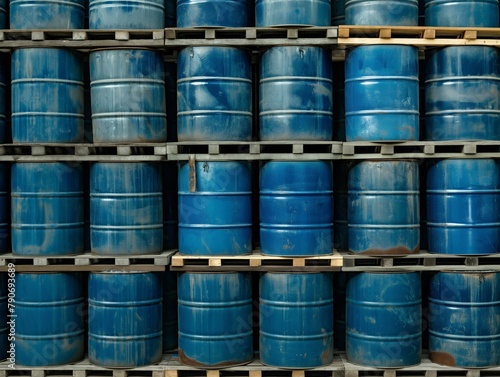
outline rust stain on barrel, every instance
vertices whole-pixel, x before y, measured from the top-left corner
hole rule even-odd
[[[420,250],[420,243],[418,243],[416,247],[412,250],[411,250],[404,246],[397,246],[392,248],[382,249],[374,249],[376,248],[366,250],[359,253],[355,253],[355,254],[375,256],[385,256],[389,255],[394,256],[402,256],[414,254],[418,254]]]
[[[435,352],[430,352],[430,357],[431,361],[432,361],[439,364],[450,366],[456,366],[456,363],[454,357],[450,354],[445,352],[433,351]]]
[[[179,359],[181,362],[183,364],[194,367],[206,369],[218,369],[235,366],[239,365],[243,365],[249,363],[251,360],[247,362],[242,363],[242,362],[227,361],[211,365],[207,365],[199,362],[196,360],[189,357],[180,349],[178,351]]]

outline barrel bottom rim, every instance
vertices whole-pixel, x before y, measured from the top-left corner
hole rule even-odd
[[[416,363],[407,364],[396,366],[378,366],[366,364],[358,363],[347,358],[346,358],[348,363],[359,366],[372,368],[384,370],[387,369],[391,370],[404,368],[413,367],[420,365],[422,362],[422,358],[420,355],[420,360]]]
[[[261,251],[260,254],[264,256],[278,257],[291,258],[304,258],[315,257],[326,256],[330,256],[334,254],[334,252],[323,253],[311,254],[295,254],[279,253],[265,252]]]
[[[253,354],[248,361],[237,361],[233,363],[231,362],[225,362],[212,365],[207,365],[189,358],[182,350],[183,349],[178,348],[178,352],[179,358],[180,363],[187,366],[199,369],[204,369],[213,370],[233,367],[246,365],[254,361]]]
[[[97,251],[90,250],[90,252],[86,253],[90,256],[108,257],[111,258],[116,257],[120,258],[120,257],[124,258],[129,257],[131,258],[139,256],[150,255],[159,255],[163,253],[164,251],[143,252],[137,253],[125,253],[127,254],[119,253],[112,253],[114,252],[109,253],[95,252]]]
[[[332,364],[334,360],[333,358],[331,362],[323,364],[319,364],[314,366],[308,366],[306,367],[302,366],[294,367],[286,366],[282,366],[264,362],[259,356],[259,361],[265,366],[273,367],[274,368],[278,368],[282,370],[312,370],[312,369],[324,367]]]

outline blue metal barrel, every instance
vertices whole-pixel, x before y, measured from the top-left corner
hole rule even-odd
[[[7,323],[8,320],[7,315],[9,314],[8,309],[8,298],[7,273],[0,273],[0,360],[6,359],[8,355],[7,352],[10,348],[9,335],[10,329]],[[13,301],[10,303],[14,303]]]
[[[332,74],[331,51],[319,47],[301,46],[280,46],[271,48],[263,54],[260,64],[260,79],[259,83],[260,97],[259,109],[260,131],[260,139],[264,141],[305,140],[328,141],[332,139],[332,123],[333,119],[332,110]]]
[[[158,253],[162,251],[163,228],[162,207],[162,187],[161,168],[159,164],[143,162],[135,163],[112,163],[101,162],[92,164],[90,172],[90,197],[91,251],[99,255],[137,255]]]
[[[232,273],[181,273],[178,278],[179,349],[179,357],[181,362],[191,366],[209,368],[227,367],[232,365],[246,363],[252,360],[253,355],[252,338],[252,281],[250,273],[236,272]]]
[[[375,0],[347,0],[345,3],[345,21],[347,25],[363,25],[408,26],[418,26],[418,0],[385,0],[381,1]]]
[[[346,343],[346,289],[347,283],[352,276],[356,274],[352,272],[336,272],[334,276],[334,345],[336,350],[345,351]]]
[[[430,359],[436,363],[463,368],[482,368],[500,365],[500,303],[500,273],[496,271],[465,271],[463,272],[439,272],[432,277],[429,296],[429,347]]]
[[[499,27],[499,4],[498,0],[457,0],[453,1],[445,0],[425,0],[425,25],[432,26],[457,27]]]
[[[333,360],[333,273],[277,273],[267,272],[260,277],[260,359],[265,364],[278,367],[295,368],[311,368],[330,364]]]
[[[10,0],[10,29],[84,29],[85,7],[85,0]],[[6,26],[1,28],[7,28]]]
[[[178,330],[177,289],[177,272],[171,272],[167,270],[163,274],[163,344],[162,348],[164,353],[176,349],[178,344]]]
[[[394,141],[417,140],[419,136],[419,110],[418,49],[413,46],[391,45],[370,45],[356,47],[349,51],[346,57],[345,68],[346,79],[345,83],[346,141]]]
[[[355,165],[350,169],[348,177],[348,240],[349,252],[374,255],[404,255],[419,252],[419,175],[417,162],[409,160],[393,160],[389,161],[364,161]]]
[[[164,62],[164,78],[165,82],[166,104],[167,128],[167,141],[172,142],[178,141],[177,132],[177,63],[171,62]]]
[[[163,204],[163,250],[168,250],[178,248],[178,202],[177,198],[178,182],[178,173],[177,164],[171,162],[162,164],[163,196],[162,200]]]
[[[89,0],[89,29],[161,29],[165,27],[165,5],[164,0],[129,0],[125,1],[117,0]]]
[[[285,256],[305,256],[331,254],[333,250],[333,172],[331,163],[324,161],[308,161],[302,162],[272,161],[262,164],[260,171],[260,245],[262,254]]]
[[[333,139],[339,141],[345,141],[346,136],[345,133],[345,72],[344,61],[332,63],[333,81]]]
[[[12,54],[12,138],[14,143],[73,143],[83,141],[84,131],[84,98],[83,75],[83,61],[77,53],[68,50],[51,48],[27,48],[14,50]]]
[[[179,218],[179,253],[191,255],[238,255],[250,253],[252,249],[252,204],[251,165],[247,162],[239,162],[235,161],[227,162],[199,162],[182,163],[179,172],[178,210]]]
[[[491,254],[500,252],[500,161],[492,159],[449,159],[438,161],[429,166],[427,181],[427,212],[428,244],[430,252],[449,254]]]
[[[48,162],[46,163],[13,163],[11,173],[11,184],[12,252],[16,255],[46,255],[69,255],[84,252],[84,227],[83,170],[81,165],[61,162]]]
[[[287,25],[298,26],[330,26],[331,20],[331,0],[289,0],[285,1],[279,0],[255,0],[256,24],[257,27],[274,26],[283,26]]]
[[[418,272],[399,273],[361,273],[351,277],[347,283],[346,298],[346,356],[348,361],[353,363],[372,367],[393,368],[408,366],[420,363],[421,357],[421,280]]]
[[[177,27],[242,27],[249,26],[248,7],[247,0],[177,0]]]
[[[230,47],[217,47],[202,46],[185,48],[179,53],[178,62],[178,116],[178,141],[237,140],[251,140],[252,134],[252,77],[250,56],[245,51]]]
[[[453,46],[444,48],[431,50],[426,54],[426,132],[428,140],[500,140],[500,127],[498,120],[500,113],[500,53],[497,48],[484,46]]]
[[[334,163],[334,193],[333,197],[334,203],[334,249],[345,251],[348,250],[348,191],[347,182],[348,178],[349,162],[344,161]]]
[[[108,271],[106,272],[90,272],[89,277],[88,295],[89,309],[89,337],[88,341],[89,347],[88,354],[90,362],[99,366],[117,368],[130,368],[153,364],[159,362],[162,356],[162,274],[152,272],[128,272]]]
[[[119,143],[162,142],[167,140],[165,91],[163,71],[164,65],[161,52],[144,49],[106,49],[90,52],[91,100],[93,136],[94,143]]]
[[[346,24],[345,15],[345,0],[331,0],[331,25],[335,26],[344,25]]]
[[[15,280],[16,297],[15,320],[15,354],[16,364],[27,366],[40,367],[73,363],[82,360],[84,356],[84,295],[81,275],[77,273],[16,273]]]
[[[9,164],[5,163],[0,163],[0,253],[5,253],[11,250],[10,233],[10,204],[11,200],[10,195],[10,169]]]

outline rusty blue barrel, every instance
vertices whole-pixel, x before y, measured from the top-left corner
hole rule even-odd
[[[437,273],[433,276],[430,284],[429,301],[429,354],[432,361],[441,364],[463,368],[482,368],[500,366],[500,320],[500,273],[496,271],[447,271]]]
[[[248,9],[247,0],[177,0],[177,27],[242,27],[249,26],[250,22],[248,15]]]
[[[425,0],[425,25],[430,26],[459,27],[499,27],[499,4],[498,0],[460,0],[456,1],[436,0]]]
[[[418,26],[418,0],[385,0],[381,1],[373,0],[347,0],[345,3],[345,21],[347,25],[375,25],[398,26]]]
[[[177,116],[179,141],[236,140],[251,140],[252,134],[252,76],[250,56],[245,50],[229,47],[221,47],[200,46],[184,48],[179,54],[178,61],[178,112]]]
[[[8,355],[7,352],[9,350],[10,346],[9,338],[10,334],[10,325],[7,324],[8,318],[7,319],[8,311],[8,296],[7,273],[1,273],[0,276],[0,360],[6,359]],[[12,300],[11,303],[15,303]]]
[[[419,134],[419,105],[418,50],[415,46],[392,45],[370,45],[355,47],[347,53],[345,65],[345,103],[346,141],[393,141],[418,140]]]
[[[11,200],[10,195],[10,169],[9,164],[3,162],[0,166],[0,253],[4,253],[11,250],[10,229],[10,204]]]
[[[334,345],[336,350],[345,351],[346,343],[346,289],[347,283],[352,276],[356,274],[352,272],[338,272],[334,274]]]
[[[260,77],[259,86],[260,100],[259,105],[260,139],[264,141],[291,140],[306,140],[327,141],[332,139],[332,123],[333,119],[332,110],[332,75],[331,52],[326,49],[310,46],[280,46],[271,48],[264,53],[260,62]]]
[[[408,160],[371,161],[367,160],[354,165],[348,172],[348,246],[350,252],[355,253],[377,255],[404,255],[419,252],[419,174],[417,161]]]
[[[177,348],[178,340],[178,330],[177,291],[177,273],[166,270],[163,274],[163,343],[162,348],[164,353],[175,350]]]
[[[143,49],[106,49],[90,52],[91,100],[93,137],[94,143],[122,143],[163,142],[167,139],[165,89],[163,72],[164,66],[162,54],[158,51]]]
[[[421,280],[418,272],[376,273],[363,272],[351,277],[347,283],[346,296],[346,357],[349,362],[365,366],[385,368],[395,368],[415,365],[421,362]]]
[[[23,29],[27,30],[38,29],[80,29],[84,28],[85,8],[85,0],[58,0],[54,1],[24,0],[10,0],[10,29]],[[2,28],[7,28],[5,24]]]
[[[11,57],[12,67],[12,138],[14,143],[74,143],[83,141],[84,131],[84,98],[83,75],[83,62],[78,53],[69,50],[53,48],[27,48],[14,50]]]
[[[161,29],[165,27],[165,5],[164,0],[129,0],[125,2],[118,0],[89,0],[89,29]]]
[[[331,4],[330,0],[290,0],[286,1],[276,0],[255,0],[256,27],[277,26],[330,26],[331,20]]]
[[[180,361],[184,364],[197,367],[210,368],[217,368],[246,363],[251,361],[253,357],[252,336],[252,283],[251,274],[245,272],[217,273],[186,273],[179,274],[178,281],[179,351]]]
[[[162,274],[155,272],[133,272],[106,271],[89,273],[88,290],[89,314],[88,351],[89,362],[104,367],[117,368],[132,368],[156,363],[160,361],[162,356]]]
[[[162,251],[163,229],[162,206],[162,185],[161,168],[159,164],[144,162],[131,163],[123,162],[116,163],[106,162],[99,162],[92,165],[90,171],[90,218],[91,252],[100,255],[137,255],[158,253]]]
[[[500,53],[497,48],[485,46],[452,46],[444,48],[429,50],[426,56],[426,90],[425,94],[426,102],[426,134],[428,140],[500,140],[500,126],[497,121],[500,115],[500,100],[498,94],[500,90]]]
[[[335,26],[344,25],[346,24],[345,15],[345,0],[331,0],[331,25]]]
[[[11,219],[12,252],[17,255],[47,256],[52,255],[69,255],[84,252],[84,226],[83,169],[81,165],[62,162],[43,162],[41,163],[16,163],[12,165],[11,176]]]
[[[490,159],[448,159],[435,162],[428,167],[427,188],[427,214],[428,244],[430,252],[449,254],[490,254],[499,252],[500,248],[500,164],[498,160]]]
[[[260,359],[264,364],[277,367],[292,368],[311,368],[330,364],[333,360],[333,273],[279,273],[267,272],[260,277]]]
[[[42,367],[74,363],[84,359],[84,297],[82,277],[79,273],[16,273],[15,280],[16,295],[15,300],[15,315],[15,356],[16,364],[34,367]]]
[[[238,255],[250,253],[252,249],[252,175],[251,166],[248,162],[228,161],[205,162],[201,161],[192,161],[181,164],[179,172],[178,210],[179,218],[179,253],[191,255]]]
[[[339,250],[348,251],[348,191],[347,183],[349,167],[349,163],[345,161],[334,162],[334,170],[335,174],[333,175],[334,181],[334,213],[334,248]]]
[[[262,164],[260,171],[260,245],[262,254],[285,256],[306,256],[331,254],[333,250],[333,171],[331,163],[324,161],[272,161]]]
[[[170,250],[178,247],[178,205],[177,201],[178,179],[178,173],[177,164],[171,162],[162,164],[163,196],[162,200],[163,206],[163,250]]]

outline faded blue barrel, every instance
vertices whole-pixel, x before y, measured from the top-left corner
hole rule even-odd
[[[89,311],[89,335],[88,342],[89,346],[88,355],[90,362],[99,366],[115,368],[132,368],[156,363],[160,361],[162,356],[162,274],[152,272],[128,272],[107,271],[105,272],[90,272],[89,277],[88,293]]]
[[[331,0],[255,0],[256,24],[257,27],[276,26],[283,26],[287,25],[296,26],[330,26],[331,20]]]
[[[164,0],[129,0],[125,1],[117,0],[89,0],[89,29],[163,29],[165,26],[165,5]]]
[[[333,175],[334,189],[334,193],[333,197],[334,203],[334,248],[340,250],[344,251],[348,250],[348,190],[347,183],[348,177],[349,163],[345,161],[334,162],[334,170],[335,174]]]
[[[357,25],[402,26],[418,26],[418,0],[385,0],[381,1],[375,0],[347,0],[345,3],[345,21],[347,25]]]
[[[74,363],[84,359],[84,295],[81,275],[77,273],[16,273],[15,282],[16,295],[15,322],[15,354],[16,364],[27,366],[41,367]]]
[[[8,355],[7,353],[10,348],[10,344],[9,340],[10,334],[10,325],[6,322],[11,319],[7,317],[8,313],[8,296],[7,273],[0,273],[0,360],[6,359]],[[14,273],[10,273],[12,277],[14,277]],[[15,305],[13,300],[10,301]]]
[[[178,339],[178,325],[177,296],[177,272],[171,272],[167,270],[163,274],[163,344],[162,348],[164,353],[170,351],[177,349]]]
[[[177,7],[176,11],[177,21],[177,27],[242,27],[249,26],[248,9],[247,0],[177,0]]]
[[[179,54],[178,61],[178,112],[177,116],[178,124],[178,141],[237,140],[251,140],[252,134],[252,77],[250,55],[242,50],[230,47],[216,47],[201,46],[184,48]]]
[[[90,172],[90,194],[91,252],[100,255],[137,255],[158,253],[162,251],[163,228],[162,207],[162,187],[161,168],[159,164],[143,162],[137,163],[114,163],[101,162],[92,164]]]
[[[90,52],[91,100],[93,136],[94,143],[121,143],[162,142],[167,140],[165,91],[163,71],[164,65],[161,52],[144,49],[106,49]]]
[[[307,161],[303,162],[295,161],[273,161],[262,164],[260,172],[260,245],[262,254],[285,256],[306,256],[331,254],[333,250],[333,172],[331,163],[324,161]]]
[[[225,367],[250,362],[253,358],[252,335],[252,281],[250,273],[236,272],[232,273],[183,273],[178,276],[179,354],[180,361],[184,364],[197,367],[212,368]]]
[[[12,138],[14,143],[73,143],[83,141],[84,131],[84,98],[83,75],[83,61],[77,53],[68,50],[51,48],[29,48],[12,51]]]
[[[415,365],[421,362],[421,280],[418,272],[402,273],[361,273],[351,277],[347,283],[346,298],[346,356],[348,361],[353,363],[372,367],[393,368]]]
[[[13,163],[11,173],[11,219],[12,252],[16,255],[25,255],[40,256],[77,254],[84,251],[84,226],[83,169],[81,165],[61,162],[49,162],[45,163]]]
[[[178,248],[178,202],[177,198],[178,182],[178,173],[177,164],[171,162],[162,164],[163,196],[162,200],[163,204],[163,250],[168,250]]]
[[[251,165],[247,162],[227,161],[209,162],[195,161],[188,163],[182,163],[179,172],[178,210],[179,218],[179,253],[191,255],[238,255],[250,253],[252,249],[252,204]]]
[[[376,255],[404,255],[419,252],[419,174],[417,162],[410,160],[393,160],[389,161],[363,161],[353,166],[350,170],[348,176],[348,241],[349,251],[353,253]]]
[[[260,139],[264,141],[305,140],[328,141],[332,139],[332,124],[333,120],[332,109],[332,74],[331,51],[319,47],[303,46],[280,46],[271,48],[263,54],[260,64],[260,79],[259,84],[260,96],[259,109],[260,131]]]
[[[500,365],[500,299],[500,273],[496,271],[466,271],[462,272],[439,272],[432,277],[429,296],[429,354],[432,361],[441,364],[463,368],[481,368],[492,367]]]
[[[277,367],[292,368],[311,368],[330,364],[333,360],[334,339],[333,332],[333,273],[275,273],[269,272],[262,275],[260,279],[260,359],[264,364]]]
[[[164,69],[165,90],[166,106],[167,128],[167,141],[172,142],[178,141],[177,132],[177,62],[164,62]]]
[[[11,250],[10,233],[10,206],[11,202],[10,193],[10,167],[8,163],[0,163],[0,253],[5,253]]]
[[[438,161],[429,166],[427,181],[427,221],[429,251],[434,253],[453,254],[491,254],[500,252],[500,161],[492,159],[449,159]]]
[[[346,136],[345,132],[345,72],[344,61],[332,63],[333,79],[333,139],[337,141],[345,141]]]
[[[394,141],[417,140],[419,136],[419,91],[418,68],[418,49],[413,46],[391,45],[371,45],[356,47],[347,53],[345,65],[345,101],[346,141]]]
[[[500,52],[496,47],[480,46],[453,46],[444,48],[431,50],[426,54],[426,132],[428,140],[500,140],[500,126],[498,122],[500,115]]]
[[[345,0],[331,0],[331,25],[335,26],[344,25],[346,24],[345,15]]]
[[[457,27],[499,27],[499,4],[498,0],[458,0],[454,1],[444,0],[425,0],[425,25],[430,26]]]
[[[10,0],[10,29],[17,29],[83,29],[86,10],[85,7],[85,0]],[[1,28],[7,28],[6,25]]]
[[[334,276],[334,345],[336,350],[345,351],[346,343],[346,289],[347,283],[352,276],[356,274],[352,272],[336,272]]]

